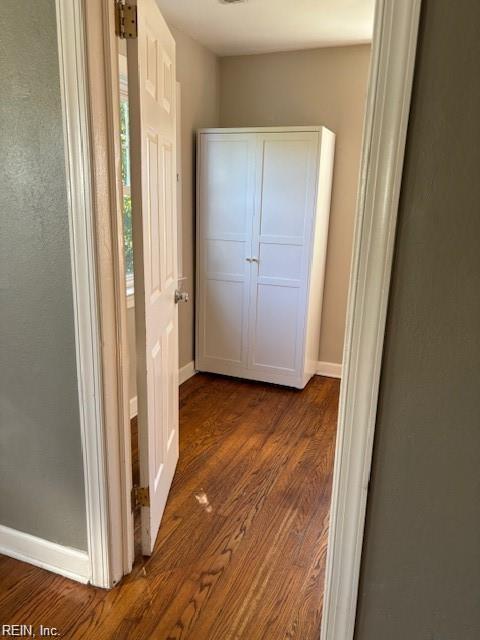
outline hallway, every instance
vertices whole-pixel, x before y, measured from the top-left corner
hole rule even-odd
[[[0,557],[0,617],[3,622],[57,627],[63,638],[107,638],[225,640],[236,638],[274,640],[285,638],[311,640],[319,638],[339,388],[339,380],[315,376],[304,391],[198,373],[180,388],[180,459],[153,556],[138,562],[121,586],[109,592],[79,584],[7,557]]]

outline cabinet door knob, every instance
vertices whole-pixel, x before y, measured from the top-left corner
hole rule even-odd
[[[248,257],[246,257],[245,260],[250,263],[252,262],[252,258]]]

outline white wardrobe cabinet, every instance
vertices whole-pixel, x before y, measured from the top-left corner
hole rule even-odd
[[[196,369],[200,370],[303,388],[317,369],[335,137],[326,127],[207,129],[198,131],[197,150],[197,248]]]

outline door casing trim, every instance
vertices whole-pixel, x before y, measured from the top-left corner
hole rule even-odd
[[[88,115],[86,71],[84,55],[85,48],[83,4],[72,0],[56,0],[57,33],[65,147],[65,158],[73,297],[79,408],[85,487],[87,536],[89,569],[88,581],[97,586],[111,587],[111,561],[109,541],[108,490],[105,469],[106,454],[105,449],[102,394],[101,349],[101,338],[98,314],[97,277],[95,264],[94,229],[92,213],[91,168]]]
[[[363,143],[349,292],[333,483],[321,640],[353,640],[354,632],[362,548],[378,398],[378,394],[400,189],[402,176],[419,24],[421,0],[377,0],[369,85]]]
[[[107,526],[110,555],[110,587],[119,582],[123,576],[131,571],[134,559],[134,531],[131,504],[132,474],[129,394],[129,364],[127,326],[127,304],[123,241],[123,222],[120,132],[119,40],[115,34],[115,6],[113,1],[83,0],[85,8],[85,56],[87,69],[87,96],[89,108],[89,131],[92,186],[92,215],[95,226],[95,261],[97,273],[98,313],[101,335],[101,355],[103,414],[104,419],[103,434],[105,445],[104,474],[107,487]]]

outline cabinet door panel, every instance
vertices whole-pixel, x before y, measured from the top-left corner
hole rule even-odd
[[[284,370],[284,372],[293,372],[296,367],[297,342],[295,338],[298,320],[299,287],[277,286],[258,284],[257,289],[256,319],[255,330],[256,339],[255,348],[255,365],[260,366],[266,366]]]
[[[198,316],[197,347],[197,368],[205,370],[215,371],[215,363],[247,366],[248,307],[250,287],[250,263],[246,260],[251,254],[253,208],[254,202],[255,134],[200,134],[198,198],[199,209],[197,237],[198,272],[197,311]]]
[[[263,179],[262,186],[261,235],[280,236],[292,238],[303,238],[307,212],[306,201],[308,196],[307,185],[310,156],[309,142],[301,139],[286,139],[285,134],[272,134],[277,137],[264,139],[262,152],[263,158]]]
[[[243,315],[243,282],[231,282],[211,279],[207,281],[206,304],[208,310],[207,321],[205,328],[205,340],[204,355],[209,358],[214,358],[237,363],[242,363],[243,335],[241,319]]]
[[[211,136],[204,146],[206,161],[202,165],[204,185],[205,204],[207,205],[206,228],[207,237],[213,237],[232,234],[244,235],[247,231],[247,219],[249,212],[249,177],[248,173],[249,151],[249,138],[238,139],[237,135],[234,139],[220,139]]]
[[[261,281],[272,278],[283,281],[287,284],[295,284],[299,287],[302,274],[302,267],[303,247],[300,245],[293,245],[273,243],[261,243],[259,254],[258,280]]]
[[[318,134],[314,132],[280,132],[258,134],[256,166],[256,196],[253,238],[254,255],[259,261],[252,263],[251,306],[249,365],[250,369],[296,374],[300,373],[303,354],[303,343],[306,319],[307,285],[314,211],[318,144]]]

